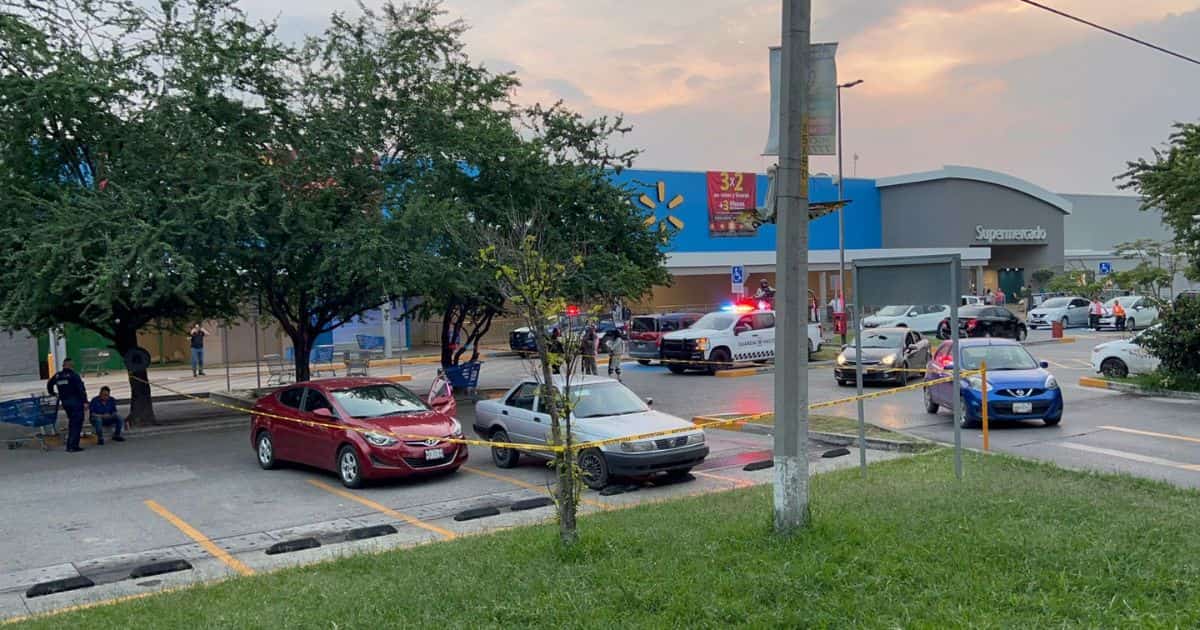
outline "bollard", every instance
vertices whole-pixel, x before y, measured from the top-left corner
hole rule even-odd
[[[1063,328],[1061,321],[1054,321],[1051,325],[1051,334],[1052,338],[1057,339],[1061,339],[1064,333]]]
[[[981,420],[983,435],[983,452],[989,451],[989,423],[988,400],[988,386],[986,361],[982,361],[980,366],[981,372],[981,385],[982,401]],[[1061,325],[1059,329],[1061,332]]]

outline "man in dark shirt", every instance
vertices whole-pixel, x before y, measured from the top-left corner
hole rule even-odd
[[[103,385],[98,396],[92,399],[89,404],[89,411],[90,419],[95,431],[98,446],[105,443],[103,432],[103,425],[110,425],[115,428],[111,439],[116,442],[125,442],[122,432],[124,427],[123,418],[117,413],[116,400],[110,396],[110,387]]]
[[[83,450],[79,444],[84,418],[84,406],[88,399],[83,381],[73,369],[73,361],[69,357],[63,361],[62,370],[51,377],[47,383],[47,390],[50,395],[57,395],[60,404],[68,416],[68,435],[66,447],[66,452],[79,452]]]
[[[204,375],[204,338],[210,333],[197,322],[189,331],[191,354],[191,363],[193,371],[193,376]]]

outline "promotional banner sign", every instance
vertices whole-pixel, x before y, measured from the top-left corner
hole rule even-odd
[[[750,173],[721,171],[717,172],[711,171],[707,173],[707,183],[710,237],[740,236],[752,236],[757,233],[753,222],[750,218],[756,206],[756,174]]]
[[[810,45],[809,68],[809,78],[806,107],[808,121],[809,155],[836,155],[836,94],[837,76],[835,58],[837,42]],[[775,156],[779,154],[779,130],[781,75],[781,47],[771,47],[769,51],[770,107],[769,135],[762,155]]]

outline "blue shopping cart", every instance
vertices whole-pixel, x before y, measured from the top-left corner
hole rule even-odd
[[[473,393],[477,388],[480,370],[482,362],[476,361],[448,367],[442,370],[443,375],[456,390],[462,390],[469,394]]]
[[[34,430],[25,437],[7,439],[8,449],[15,449],[25,441],[38,440],[44,452],[48,449],[46,438],[57,434],[58,400],[56,396],[36,396],[0,401],[0,423],[15,425]]]

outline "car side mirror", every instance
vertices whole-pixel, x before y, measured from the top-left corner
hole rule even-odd
[[[652,407],[654,403],[654,399],[651,397],[646,399],[646,402],[647,406]]]
[[[318,408],[313,411],[313,415],[319,416],[325,418],[334,418],[333,414],[331,410],[327,408]]]
[[[1050,364],[1046,361],[1039,361],[1039,366],[1044,369],[1048,368]]]

